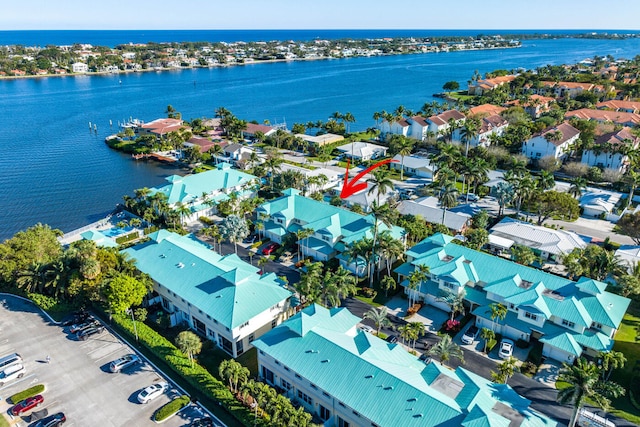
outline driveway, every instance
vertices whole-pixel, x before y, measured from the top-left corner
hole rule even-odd
[[[0,411],[5,414],[10,405],[6,400],[9,396],[36,384],[45,384],[44,404],[40,409],[46,409],[49,413],[64,412],[67,418],[66,427],[98,426],[103,427],[130,426],[153,426],[152,415],[160,406],[181,393],[173,387],[165,394],[145,405],[139,404],[136,399],[139,391],[155,382],[167,380],[150,365],[143,363],[116,374],[109,373],[108,365],[114,359],[133,352],[131,348],[107,331],[93,336],[86,341],[78,341],[64,328],[54,324],[31,303],[11,296],[1,295],[0,299],[7,299],[7,308],[0,307],[0,355],[16,352],[21,354],[27,373],[23,378],[7,384],[0,388]],[[190,407],[182,413],[163,423],[171,427],[182,426],[197,414],[195,407]],[[13,420],[13,426],[24,426],[29,420],[29,415]],[[46,364],[46,356],[50,356],[51,362]]]

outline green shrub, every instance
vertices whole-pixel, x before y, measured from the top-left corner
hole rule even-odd
[[[528,361],[538,366],[542,363],[542,354],[543,344],[538,342],[534,345],[532,349],[529,353],[527,358],[527,362]]]
[[[144,234],[147,235],[152,233],[158,230],[159,228],[158,226],[152,225],[152,226],[144,228]]]
[[[497,342],[497,340],[495,339],[490,339],[487,343],[486,349],[487,353],[491,352],[492,349],[496,346]]]
[[[523,362],[520,368],[520,372],[525,375],[532,375],[536,374],[538,370],[538,366],[532,362],[528,361],[524,361],[526,362]]]
[[[120,236],[115,239],[116,243],[121,244],[129,242],[138,238],[140,236],[139,235],[138,231],[135,231],[123,236]]]
[[[164,420],[168,418],[176,413],[183,408],[190,404],[190,400],[189,396],[183,395],[164,405],[157,410],[154,415],[154,420],[159,422]]]
[[[27,398],[37,395],[41,393],[45,390],[45,386],[42,384],[38,384],[15,394],[9,397],[8,399],[13,405]]]
[[[53,318],[57,320],[61,319],[69,313],[77,309],[79,305],[59,301],[55,298],[40,294],[34,293],[30,293],[26,295],[35,305],[44,310]]]

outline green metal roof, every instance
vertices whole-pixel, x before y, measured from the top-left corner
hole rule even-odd
[[[275,275],[258,275],[259,269],[243,261],[236,254],[221,255],[211,250],[209,246],[199,241],[192,235],[183,236],[163,230],[150,234],[151,241],[121,251],[128,254],[136,261],[137,269],[150,275],[154,281],[171,291],[191,304],[195,310],[200,310],[230,329],[240,326],[260,313],[285,300],[291,296],[291,292],[283,288]]]
[[[183,176],[173,175],[166,178],[169,184],[163,186],[151,188],[150,194],[161,193],[165,194],[168,198],[168,203],[173,204],[179,202],[184,204],[193,202],[201,198],[204,193],[208,194],[219,190],[223,190],[246,184],[257,178],[254,176],[231,168],[229,164],[225,163],[220,163],[217,169],[210,170],[195,174]]]
[[[356,325],[361,320],[344,309],[327,309],[318,305],[312,305],[253,342],[257,348],[277,361],[379,426],[427,427],[432,426],[460,426],[475,407],[479,407],[493,426],[509,426],[509,420],[493,409],[499,404],[515,409],[529,426],[556,426],[555,422],[522,406],[526,399],[520,398],[508,385],[497,385],[461,368],[453,371],[437,363],[426,365],[397,344],[390,344],[370,334],[357,330]],[[463,400],[471,403],[468,409],[460,404]],[[474,411],[468,422],[478,418]]]

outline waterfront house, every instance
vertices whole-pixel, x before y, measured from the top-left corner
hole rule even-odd
[[[468,94],[471,95],[481,96],[487,92],[495,89],[509,83],[513,81],[517,77],[514,75],[507,75],[505,76],[500,76],[493,78],[484,79],[480,79],[476,81],[469,82],[468,87]]]
[[[72,72],[75,73],[86,73],[90,70],[89,69],[87,64],[82,62],[76,62],[72,64]]]
[[[185,324],[202,336],[210,340],[233,357],[239,356],[252,347],[252,342],[266,332],[274,328],[290,315],[291,292],[284,288],[281,282],[274,273],[259,274],[259,269],[243,261],[236,254],[220,255],[209,246],[199,241],[192,235],[183,236],[164,230],[149,234],[150,240],[122,251],[134,260],[137,268],[152,277],[154,296],[150,302],[159,302],[170,315],[171,326]]]
[[[446,133],[450,127],[450,123],[455,122],[457,126],[461,126],[464,122],[466,118],[464,114],[456,110],[448,110],[436,115],[431,116],[426,119],[426,121],[429,125],[429,126],[427,131],[432,135],[438,136],[442,135]]]
[[[225,145],[223,152],[223,157],[221,158],[223,161],[232,163],[236,167],[240,169],[247,169],[250,165],[250,161],[252,154],[256,152],[251,148],[247,146],[236,143]]]
[[[404,159],[398,154],[393,157],[394,162],[389,164],[390,168],[400,171],[400,170],[405,169],[403,174],[422,178],[431,179],[435,170],[435,166],[431,164],[428,153],[416,153],[408,156],[404,156]]]
[[[520,396],[508,385],[494,383],[461,367],[454,370],[435,362],[426,364],[397,344],[391,344],[357,327],[360,320],[345,308],[328,309],[314,303],[255,341],[260,379],[281,390],[286,396],[320,419],[323,426],[391,426],[414,427],[437,426],[511,426],[546,427],[557,426],[556,422],[530,408],[530,401]]]
[[[325,134],[314,136],[303,134],[295,134],[295,137],[301,138],[309,144],[309,145],[317,147],[321,147],[325,145],[330,144],[344,140],[344,136],[329,133]]]
[[[634,113],[636,114],[640,113],[640,102],[635,101],[613,100],[609,100],[596,104],[596,108],[602,110],[608,110],[620,112]]]
[[[487,103],[481,105],[469,108],[467,116],[476,116],[485,117],[490,116],[497,115],[503,112],[506,108]]]
[[[262,204],[257,210],[258,219],[263,223],[264,236],[277,243],[281,243],[285,235],[305,229],[313,230],[313,234],[309,237],[297,241],[304,256],[313,258],[320,261],[327,261],[333,258],[339,259],[341,265],[360,276],[364,276],[366,262],[360,258],[353,260],[345,253],[351,244],[365,237],[373,238],[374,219],[373,215],[361,215],[342,208],[301,196],[299,190],[289,189],[283,192],[283,196]],[[404,229],[396,226],[389,227],[378,221],[378,228],[379,232],[389,231],[394,238],[404,241],[405,237]]]
[[[581,163],[602,168],[607,168],[616,170],[620,172],[625,172],[629,164],[629,159],[627,152],[633,149],[637,149],[640,144],[640,139],[632,133],[632,129],[627,126],[617,131],[609,132],[597,137],[590,148],[584,150],[581,159]]]
[[[586,91],[591,92],[597,95],[604,95],[607,89],[604,86],[591,83],[571,82],[557,82],[543,81],[541,84],[545,91],[551,91],[557,98],[565,97],[573,99],[580,94]],[[610,92],[616,89],[613,87],[609,88]]]
[[[420,116],[414,116],[405,120],[409,123],[410,127],[408,131],[408,136],[419,141],[425,141],[429,136],[428,130],[429,128],[429,124],[424,117]]]
[[[388,139],[389,135],[396,135],[409,136],[411,125],[407,119],[402,118],[391,123],[384,119],[380,126],[380,131],[381,135],[384,139]]]
[[[499,237],[498,242],[498,246],[492,245],[491,238],[488,246],[492,249],[499,251],[504,248],[504,238],[510,242],[509,248],[513,243],[531,248],[535,254],[544,260],[552,260],[556,262],[561,262],[563,256],[570,253],[575,249],[583,249],[587,247],[587,242],[573,231],[558,230],[536,225],[526,222],[506,217],[490,229],[490,237]]]
[[[625,126],[633,127],[640,124],[640,114],[632,113],[620,111],[597,110],[584,108],[577,110],[565,112],[565,119],[569,119],[575,117],[579,119],[596,121],[600,123],[608,123],[608,122]]]
[[[145,135],[149,134],[161,138],[165,137],[168,133],[181,130],[184,127],[182,119],[166,118],[160,118],[147,123],[145,123],[140,125],[135,129],[138,135]]]
[[[534,160],[549,156],[562,160],[568,156],[574,143],[578,140],[580,134],[579,130],[575,128],[568,123],[564,122],[556,126],[549,127],[541,132],[534,135],[528,140],[523,143],[522,148],[522,153],[527,157]]]
[[[167,202],[171,208],[175,208],[178,203],[189,208],[190,214],[182,216],[182,222],[187,223],[195,222],[200,216],[211,215],[217,213],[216,204],[221,201],[228,200],[231,194],[235,193],[239,199],[256,196],[256,177],[232,168],[229,163],[220,163],[212,170],[185,176],[173,175],[166,178],[169,183],[163,186],[151,188],[150,196],[160,192],[167,196]]]
[[[508,121],[498,114],[487,116],[485,116],[480,119],[480,127],[477,136],[469,140],[469,146],[474,147],[480,146],[483,147],[487,147],[491,145],[491,135],[501,136],[509,125]],[[454,139],[461,139],[461,128],[455,131]]]
[[[361,162],[372,160],[386,156],[386,154],[388,147],[370,143],[358,141],[359,142],[349,143],[335,148],[343,153],[343,155],[353,160]]]
[[[251,123],[247,123],[246,129],[242,130],[242,137],[246,140],[255,141],[257,132],[260,132],[266,137],[270,136],[276,133],[276,129],[270,126]]]
[[[214,145],[219,145],[223,146],[223,147],[227,145],[226,142],[214,142],[207,138],[196,136],[194,136],[183,144],[186,147],[197,147],[200,153],[208,152]]]
[[[450,292],[460,295],[464,292],[465,303],[475,317],[475,325],[490,328],[504,337],[516,340],[543,342],[543,355],[556,360],[571,363],[583,354],[594,358],[602,351],[610,351],[613,346],[613,339],[630,303],[629,299],[606,291],[606,284],[592,279],[584,278],[574,281],[453,243],[452,237],[438,233],[423,240],[406,252],[406,262],[395,269],[401,284],[412,298],[449,312],[450,307],[440,300],[441,295]],[[407,278],[420,265],[429,266],[428,279],[418,285],[418,289],[410,290]],[[503,304],[508,310],[505,320],[491,320],[490,304]]]

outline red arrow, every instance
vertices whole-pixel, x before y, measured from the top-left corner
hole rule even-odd
[[[357,183],[358,180],[368,173],[382,165],[393,162],[396,163],[399,161],[391,159],[387,159],[376,163],[363,171],[359,173],[349,182],[349,168],[350,162],[348,159],[345,174],[344,183],[340,194],[340,198],[345,199],[357,192],[367,188],[367,184],[365,182]]]

